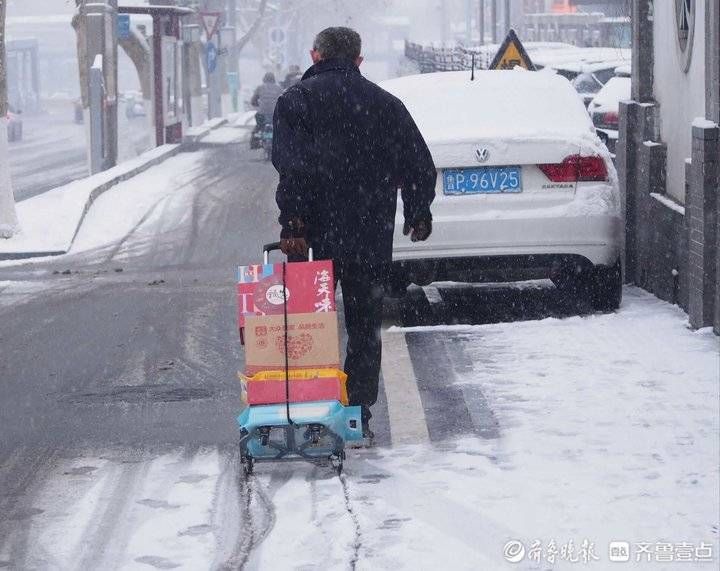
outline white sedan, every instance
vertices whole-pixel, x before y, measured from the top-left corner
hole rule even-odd
[[[415,119],[429,146],[439,173],[433,206],[433,234],[427,242],[413,243],[402,235],[402,204],[398,209],[394,247],[394,284],[401,289],[412,281],[421,285],[443,280],[473,281],[487,279],[511,280],[550,277],[557,286],[573,294],[587,294],[596,309],[609,310],[619,307],[622,292],[621,263],[623,221],[617,175],[606,147],[602,144],[583,105],[567,79],[550,73],[515,71],[477,71],[472,82],[470,72],[447,72],[410,76],[386,81],[381,86],[401,99]]]
[[[599,136],[607,146],[611,153],[615,153],[619,132],[619,110],[620,102],[631,99],[631,77],[612,77],[597,94],[591,102],[588,109]]]

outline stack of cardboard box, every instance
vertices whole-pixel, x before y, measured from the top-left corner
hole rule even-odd
[[[245,346],[248,403],[253,404],[269,404],[285,401],[286,364],[289,371],[291,401],[330,400],[327,395],[335,395],[337,400],[347,400],[344,386],[346,378],[339,368],[340,358],[337,313],[335,309],[333,268],[330,260],[286,264],[283,277],[283,263],[239,266],[237,288],[239,325]],[[335,379],[336,391],[328,390],[334,383],[328,383],[329,370],[331,379]],[[285,326],[285,306],[287,306],[287,334]],[[291,371],[303,371],[295,375]]]

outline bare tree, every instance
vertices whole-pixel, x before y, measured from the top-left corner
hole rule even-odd
[[[18,221],[15,209],[15,205],[9,166],[7,128],[8,101],[7,96],[7,74],[5,40],[5,32],[6,0],[0,0],[0,238],[9,238],[18,230]]]
[[[260,0],[259,4],[254,15],[254,20],[248,25],[246,22],[246,28],[242,36],[238,39],[236,49],[238,55],[242,50],[253,38],[262,24],[267,11],[268,4],[268,0]],[[231,25],[235,25],[237,23],[231,23]]]
[[[6,5],[6,0],[0,0],[0,117],[5,117],[8,111],[7,88],[7,75],[6,64],[5,41],[5,27]]]
[[[76,33],[77,56],[80,86],[80,90],[83,108],[89,108],[89,99],[86,62],[87,58],[87,44],[86,39],[87,35],[86,20],[83,16],[83,12],[86,0],[75,0],[76,11],[72,19],[71,24]]]

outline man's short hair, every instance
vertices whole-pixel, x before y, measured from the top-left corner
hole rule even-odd
[[[319,53],[322,59],[339,58],[349,59],[354,62],[361,54],[362,43],[360,35],[353,29],[345,27],[330,27],[321,31],[316,37],[314,41],[313,49]]]

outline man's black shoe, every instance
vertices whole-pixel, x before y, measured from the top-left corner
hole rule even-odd
[[[369,427],[369,418],[368,420],[364,420],[362,423],[362,428],[363,438],[371,440],[374,439],[374,433]]]

